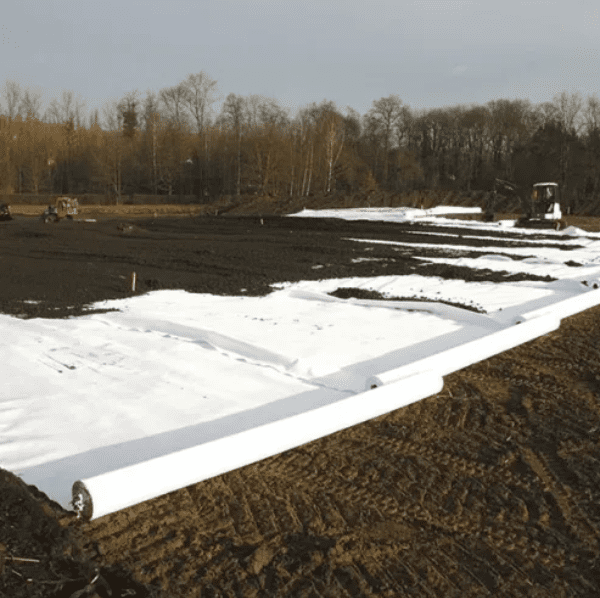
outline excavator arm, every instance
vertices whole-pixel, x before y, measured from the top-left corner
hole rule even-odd
[[[493,220],[493,215],[496,211],[498,199],[497,196],[500,193],[509,197],[516,197],[519,201],[521,212],[524,215],[530,216],[532,211],[531,200],[527,197],[525,195],[518,185],[509,181],[496,178],[494,184],[493,191],[489,194],[486,202],[485,211],[488,220]]]

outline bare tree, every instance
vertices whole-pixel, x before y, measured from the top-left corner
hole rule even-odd
[[[95,127],[99,127],[100,125],[100,116],[99,111],[96,107],[90,115],[89,120],[89,128],[91,129]]]
[[[251,128],[262,127],[266,125],[286,126],[289,122],[288,112],[280,106],[276,99],[270,98],[257,94],[253,94],[244,98],[243,110],[245,123]]]
[[[580,115],[583,107],[583,100],[581,94],[577,93],[570,93],[564,91],[555,96],[552,103],[555,108],[555,120],[559,127],[559,148],[560,179],[563,189],[563,193],[565,200],[570,193],[573,198],[574,189],[568,188],[573,185],[572,175],[576,165],[574,161],[575,143],[577,136],[583,125]]]
[[[593,94],[587,98],[586,104],[583,113],[583,119],[585,123],[585,135],[587,154],[588,186],[588,192],[595,198],[600,188],[600,101],[597,95]]]
[[[381,138],[383,153],[383,176],[384,184],[386,184],[388,179],[389,159],[390,152],[394,138],[396,138],[402,115],[402,103],[400,99],[397,95],[391,95],[385,98],[382,98],[373,102],[373,106],[367,115],[370,124]]]
[[[247,113],[246,102],[244,97],[231,92],[225,100],[218,120],[219,124],[228,128],[233,131],[237,142],[237,165],[236,188],[236,195],[240,196],[241,190],[241,142]]]
[[[76,98],[75,103],[73,109],[73,116],[75,125],[78,129],[85,126],[85,100],[80,98]]]
[[[22,95],[19,107],[19,111],[24,117],[34,119],[39,119],[41,112],[41,100],[42,94],[39,92],[26,89]]]
[[[588,96],[585,107],[582,113],[583,121],[588,135],[593,131],[600,131],[600,100],[596,94],[592,94],[594,95]]]
[[[468,171],[467,187],[470,191],[472,184],[480,184],[483,173],[485,161],[485,148],[489,145],[490,129],[490,114],[488,108],[484,106],[473,105],[464,111],[460,118],[460,125],[466,137],[466,161],[468,165]]]
[[[301,134],[302,160],[304,162],[301,195],[310,195],[311,188],[323,185],[321,189],[325,191],[333,189],[334,170],[341,153],[345,136],[345,125],[343,117],[338,110],[334,102],[325,100],[320,103],[312,103],[299,111],[296,120],[301,126],[302,136]]]
[[[190,74],[182,84],[184,92],[182,98],[182,102],[189,112],[196,124],[196,129],[199,134],[203,132],[209,120],[212,105],[217,100],[216,91],[217,81],[210,78],[203,70],[195,74]]]
[[[314,166],[314,154],[316,139],[316,122],[318,118],[318,106],[314,103],[298,111],[293,123],[296,131],[298,151],[298,158],[302,175],[299,184],[300,196],[306,196],[310,195],[313,176]]]
[[[186,99],[188,96],[188,88],[183,82],[177,85],[172,87],[162,89],[159,93],[159,98],[164,108],[165,113],[170,120],[179,125],[186,124],[187,118],[184,108],[186,104]]]
[[[534,112],[534,121],[537,128],[543,128],[549,124],[557,121],[559,117],[558,114],[558,110],[556,104],[549,102],[544,102],[537,105]]]
[[[12,136],[11,136],[9,127],[2,127],[0,130],[0,191],[4,193],[13,193],[14,189],[13,184],[14,174],[14,170],[11,166],[11,162],[10,153]]]
[[[583,123],[579,117],[583,106],[583,100],[581,94],[577,92],[570,94],[564,91],[555,96],[552,103],[555,108],[556,117],[559,122],[567,133],[577,135]]]
[[[110,189],[111,194],[115,196],[117,204],[121,203],[122,183],[122,170],[121,166],[122,158],[122,139],[119,131],[104,131],[96,129],[94,132],[93,149],[92,153],[94,160],[94,170],[96,178],[104,184],[107,189]]]
[[[98,176],[116,197],[116,203],[121,204],[122,184],[122,166],[124,149],[123,144],[123,115],[119,101],[111,100],[103,105],[102,113],[107,131],[99,131],[97,139],[97,150],[94,155]]]
[[[277,174],[281,175],[282,164],[288,157],[287,146],[284,140],[288,128],[289,122],[287,111],[282,108],[276,100],[257,95],[253,95],[245,99],[244,107],[245,119],[248,129],[248,145],[252,148],[251,172],[253,176],[253,184],[257,184],[263,193],[269,192],[278,188]]]
[[[50,105],[51,114],[56,123],[65,123],[74,120],[74,93],[71,91],[63,91],[60,100],[53,99]]]
[[[25,160],[23,166],[20,184],[29,187],[35,194],[39,193],[40,186],[44,178],[50,173],[51,155],[56,149],[50,126],[30,117],[24,124],[20,142]]]
[[[65,123],[69,121],[74,120],[75,114],[75,103],[74,94],[71,90],[66,90],[62,92],[61,100],[57,104],[59,111],[61,115],[61,122]]]
[[[501,99],[492,101],[487,104],[490,116],[489,122],[491,143],[491,157],[492,163],[500,178],[510,180],[514,179],[513,164],[511,158],[514,148],[529,140],[536,130],[538,116],[528,100],[514,100]],[[553,114],[550,109],[547,114]]]
[[[261,126],[266,126],[266,125],[284,128],[289,125],[289,112],[279,104],[277,100],[263,97],[259,105],[259,122]]]
[[[160,121],[160,115],[157,96],[154,92],[148,90],[144,103],[142,118],[144,126],[144,131],[150,146],[151,164],[151,176],[153,193],[156,195],[158,191],[157,187],[158,183],[157,155],[158,141],[158,129]]]
[[[190,74],[182,84],[185,90],[183,98],[183,103],[195,125],[198,138],[195,153],[196,175],[199,182],[198,192],[203,196],[208,193],[208,179],[210,159],[209,139],[212,137],[206,132],[211,119],[212,106],[217,99],[216,87],[217,82],[209,77],[204,71],[194,74]],[[201,163],[202,154],[203,158]]]
[[[120,131],[123,123],[123,118],[119,102],[116,100],[111,100],[104,103],[102,107],[102,112],[104,128],[110,131]]]
[[[189,157],[191,153],[190,142],[190,137],[187,131],[175,122],[171,121],[159,121],[158,134],[157,163],[158,177],[158,186],[160,190],[166,191],[168,195],[174,194],[177,184],[179,187],[179,192],[181,195],[182,177],[185,162]]]
[[[62,134],[59,145],[56,149],[57,157],[57,165],[56,172],[60,177],[62,192],[67,193],[71,191],[71,186],[73,159],[80,151],[80,135],[79,130],[85,125],[85,116],[84,111],[85,101],[80,98],[76,98],[74,92],[65,89],[60,97],[52,99],[44,115],[44,120],[49,123],[62,125]]]
[[[242,127],[248,114],[246,98],[240,95],[231,92],[226,98],[222,106],[218,120],[218,124],[225,125],[237,131]]]
[[[407,144],[411,127],[414,121],[414,116],[410,107],[404,104],[401,104],[399,113],[395,129],[396,139],[395,141],[397,148]]]
[[[361,133],[360,113],[351,107],[349,105],[346,110],[347,113],[344,119],[345,129],[345,135],[347,142],[353,145],[358,143]]]
[[[52,99],[49,105],[44,114],[44,120],[48,123],[58,124],[62,122],[62,116],[58,101],[56,99]]]
[[[75,126],[80,127],[84,125],[85,119],[84,111],[85,105],[85,101],[80,98],[76,98],[74,92],[69,90],[62,91],[60,99],[52,99],[46,112],[44,117],[47,122],[58,124],[64,124],[72,121]]]
[[[328,112],[323,115],[323,124],[322,122],[324,136],[326,163],[327,169],[325,190],[327,194],[332,191],[333,176],[334,169],[340,157],[344,145],[345,133],[345,129],[343,119],[337,112]]]
[[[19,114],[19,107],[22,95],[22,90],[20,84],[14,80],[7,80],[4,86],[3,93],[7,107],[7,115],[10,122]]]
[[[301,142],[303,147],[304,163],[302,182],[301,193],[302,196],[310,196],[314,167],[314,155],[316,134],[314,124],[306,119],[301,119],[302,126],[301,131]]]

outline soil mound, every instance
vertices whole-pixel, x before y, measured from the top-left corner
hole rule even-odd
[[[15,475],[0,468],[0,596],[15,598],[80,598],[84,596],[137,596],[146,598],[159,597],[158,590],[134,580],[131,572],[118,565],[101,565],[93,558],[91,549],[74,515],[64,510],[33,486],[27,485]]]

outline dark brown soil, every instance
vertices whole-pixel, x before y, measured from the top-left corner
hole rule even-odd
[[[279,217],[205,217],[125,220],[107,219],[91,222],[64,220],[56,224],[44,224],[38,219],[19,217],[0,226],[0,312],[25,317],[67,317],[89,312],[89,304],[101,300],[121,298],[158,289],[184,289],[197,293],[263,295],[269,293],[276,282],[328,278],[419,273],[423,275],[486,281],[553,280],[545,277],[478,270],[424,262],[414,257],[467,256],[472,258],[485,252],[488,241],[474,238],[462,229],[447,229],[450,235],[460,233],[461,237],[420,234],[440,228],[414,225]],[[416,243],[420,242],[468,246],[469,250],[456,250],[358,243],[348,238],[383,239]],[[501,247],[530,247],[533,257],[538,246],[524,241],[514,234],[498,232],[496,246]],[[130,277],[136,271],[136,291],[132,294]],[[358,257],[382,260],[352,263]],[[564,244],[563,249],[567,251],[573,248]],[[554,239],[547,244],[560,245]]]
[[[446,377],[442,393],[395,412],[243,468],[91,522],[76,522],[72,516],[11,474],[0,470],[0,596],[68,597],[99,596],[304,596],[308,597],[351,596],[600,596],[600,307],[564,320],[559,331]],[[127,276],[135,269],[140,285],[136,293],[158,288],[183,288],[193,292],[266,294],[277,281],[412,273],[470,280],[513,280],[507,275],[424,263],[415,248],[351,242],[347,238],[407,240],[470,246],[462,255],[486,251],[467,229],[448,231],[463,238],[422,235],[428,227],[312,219],[237,217],[136,220],[130,230],[115,219],[89,223],[64,221],[52,226],[20,217],[0,225],[0,311],[24,317],[66,317],[87,312],[92,301],[129,296]],[[497,232],[497,246],[526,245],[515,234]],[[450,249],[430,248],[425,255],[447,255]],[[381,261],[351,262],[358,257],[374,257]],[[357,290],[347,289],[337,295],[356,296]]]

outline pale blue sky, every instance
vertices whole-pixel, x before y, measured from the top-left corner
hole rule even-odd
[[[135,89],[156,91],[181,82],[188,74],[204,71],[217,81],[222,98],[232,92],[243,95],[259,94],[274,98],[292,109],[326,99],[365,113],[374,100],[394,93],[414,109],[484,102],[500,98],[524,98],[536,103],[549,100],[560,91],[579,91],[585,96],[600,92],[600,2],[585,0],[478,1],[474,0],[364,0],[360,3],[343,0],[117,0],[4,0],[0,30],[0,86],[9,78],[41,91],[46,102],[68,89],[86,101],[86,112]]]

